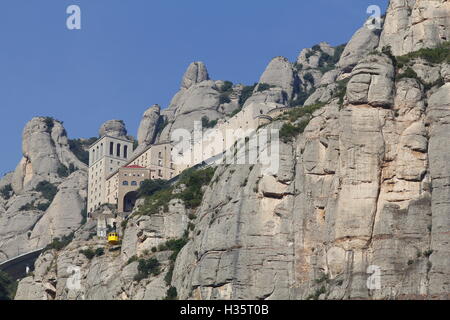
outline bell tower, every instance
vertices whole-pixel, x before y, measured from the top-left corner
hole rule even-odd
[[[128,162],[132,155],[133,151],[133,143],[130,141],[125,139],[104,135],[92,145],[89,147],[89,161],[88,194],[88,215],[107,202],[106,191],[106,178]]]

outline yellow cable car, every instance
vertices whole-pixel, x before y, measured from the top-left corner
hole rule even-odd
[[[108,243],[114,245],[118,244],[119,242],[119,237],[118,233],[114,232],[112,232],[108,234]]]

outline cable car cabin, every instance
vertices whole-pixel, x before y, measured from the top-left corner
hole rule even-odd
[[[118,244],[119,242],[119,237],[118,233],[114,232],[108,234],[108,243],[114,245]]]

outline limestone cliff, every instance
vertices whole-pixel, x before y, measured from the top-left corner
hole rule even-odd
[[[263,174],[260,165],[222,165],[217,167],[213,177],[200,187],[202,200],[194,204],[184,193],[189,184],[179,184],[164,190],[156,197],[141,200],[133,215],[121,224],[122,245],[110,248],[92,236],[95,226],[91,221],[77,231],[74,240],[63,249],[46,251],[37,261],[35,273],[20,282],[16,299],[169,299],[169,288],[175,288],[179,299],[448,299],[450,292],[449,239],[450,213],[450,66],[448,37],[450,8],[447,0],[392,0],[382,30],[360,29],[345,47],[333,47],[325,43],[303,50],[295,64],[277,56],[269,65],[241,107],[252,103],[274,103],[295,108],[285,116],[277,117],[266,127],[281,129],[280,168],[277,174]],[[175,128],[191,128],[192,122],[206,115],[212,120],[222,117],[220,91],[223,82],[211,81],[203,64],[195,63],[190,66],[180,89],[168,109],[160,113],[168,122],[158,139],[167,139]],[[375,269],[379,277],[379,287],[368,286],[367,282]],[[76,289],[66,284],[73,280],[73,267],[77,268],[79,285]],[[150,116],[142,126],[155,134]],[[237,99],[242,95],[242,89],[234,85],[231,90]],[[155,135],[143,133],[141,141]]]

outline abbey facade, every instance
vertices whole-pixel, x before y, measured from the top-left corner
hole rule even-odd
[[[172,147],[170,143],[162,143],[151,145],[138,154],[133,156],[133,142],[125,139],[108,136],[103,136],[89,148],[89,173],[88,196],[88,213],[90,214],[103,205],[110,204],[117,206],[118,212],[131,212],[136,201],[137,191],[145,179],[161,179],[168,180],[174,177],[180,173],[172,161],[171,156]]]

